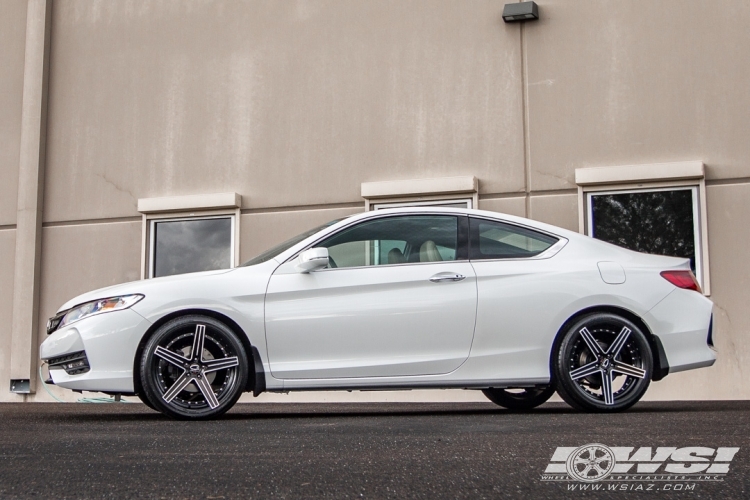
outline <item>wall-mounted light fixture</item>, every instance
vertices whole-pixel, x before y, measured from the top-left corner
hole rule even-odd
[[[537,4],[533,1],[528,1],[526,2],[505,4],[502,15],[503,19],[506,23],[535,20],[539,19]]]

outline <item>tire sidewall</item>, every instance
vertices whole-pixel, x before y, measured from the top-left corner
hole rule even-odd
[[[151,335],[144,348],[141,356],[139,373],[140,383],[146,397],[155,409],[173,418],[188,420],[199,420],[215,418],[226,412],[237,402],[247,384],[248,376],[248,364],[246,352],[242,343],[235,332],[221,321],[211,317],[200,315],[186,315],[171,320],[161,326]],[[237,376],[238,380],[231,392],[222,398],[218,407],[213,409],[207,408],[190,410],[177,407],[163,401],[161,390],[156,386],[151,370],[156,347],[176,330],[197,323],[204,324],[219,332],[235,351],[239,361]]]

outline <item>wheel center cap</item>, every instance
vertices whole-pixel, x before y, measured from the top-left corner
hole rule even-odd
[[[604,359],[601,364],[602,368],[606,369],[609,368],[610,364],[610,360],[608,359]]]
[[[196,374],[200,373],[201,368],[200,365],[196,364],[194,364],[189,367],[189,369],[191,374]]]

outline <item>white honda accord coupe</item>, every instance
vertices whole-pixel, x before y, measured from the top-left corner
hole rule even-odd
[[[234,405],[243,392],[322,390],[479,389],[493,402],[510,409],[530,409],[547,401],[556,390],[567,403],[580,410],[609,412],[627,409],[641,398],[651,382],[670,373],[713,365],[716,359],[712,337],[712,302],[703,296],[686,259],[641,254],[550,225],[494,212],[447,208],[403,208],[369,212],[337,220],[300,235],[235,268],[139,281],[93,291],[68,301],[47,324],[48,336],[39,351],[55,385],[74,390],[137,395],[145,404],[171,417],[200,420],[221,415]]]

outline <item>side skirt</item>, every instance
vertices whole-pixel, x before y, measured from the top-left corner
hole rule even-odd
[[[447,380],[418,380],[407,381],[401,380],[392,382],[372,380],[361,381],[353,380],[320,379],[312,380],[286,379],[282,388],[269,389],[268,392],[309,391],[380,391],[403,390],[432,389],[476,389],[499,388],[527,388],[541,386],[548,386],[551,381],[547,378],[539,379],[511,380],[474,380],[470,381],[464,380],[451,381]]]

